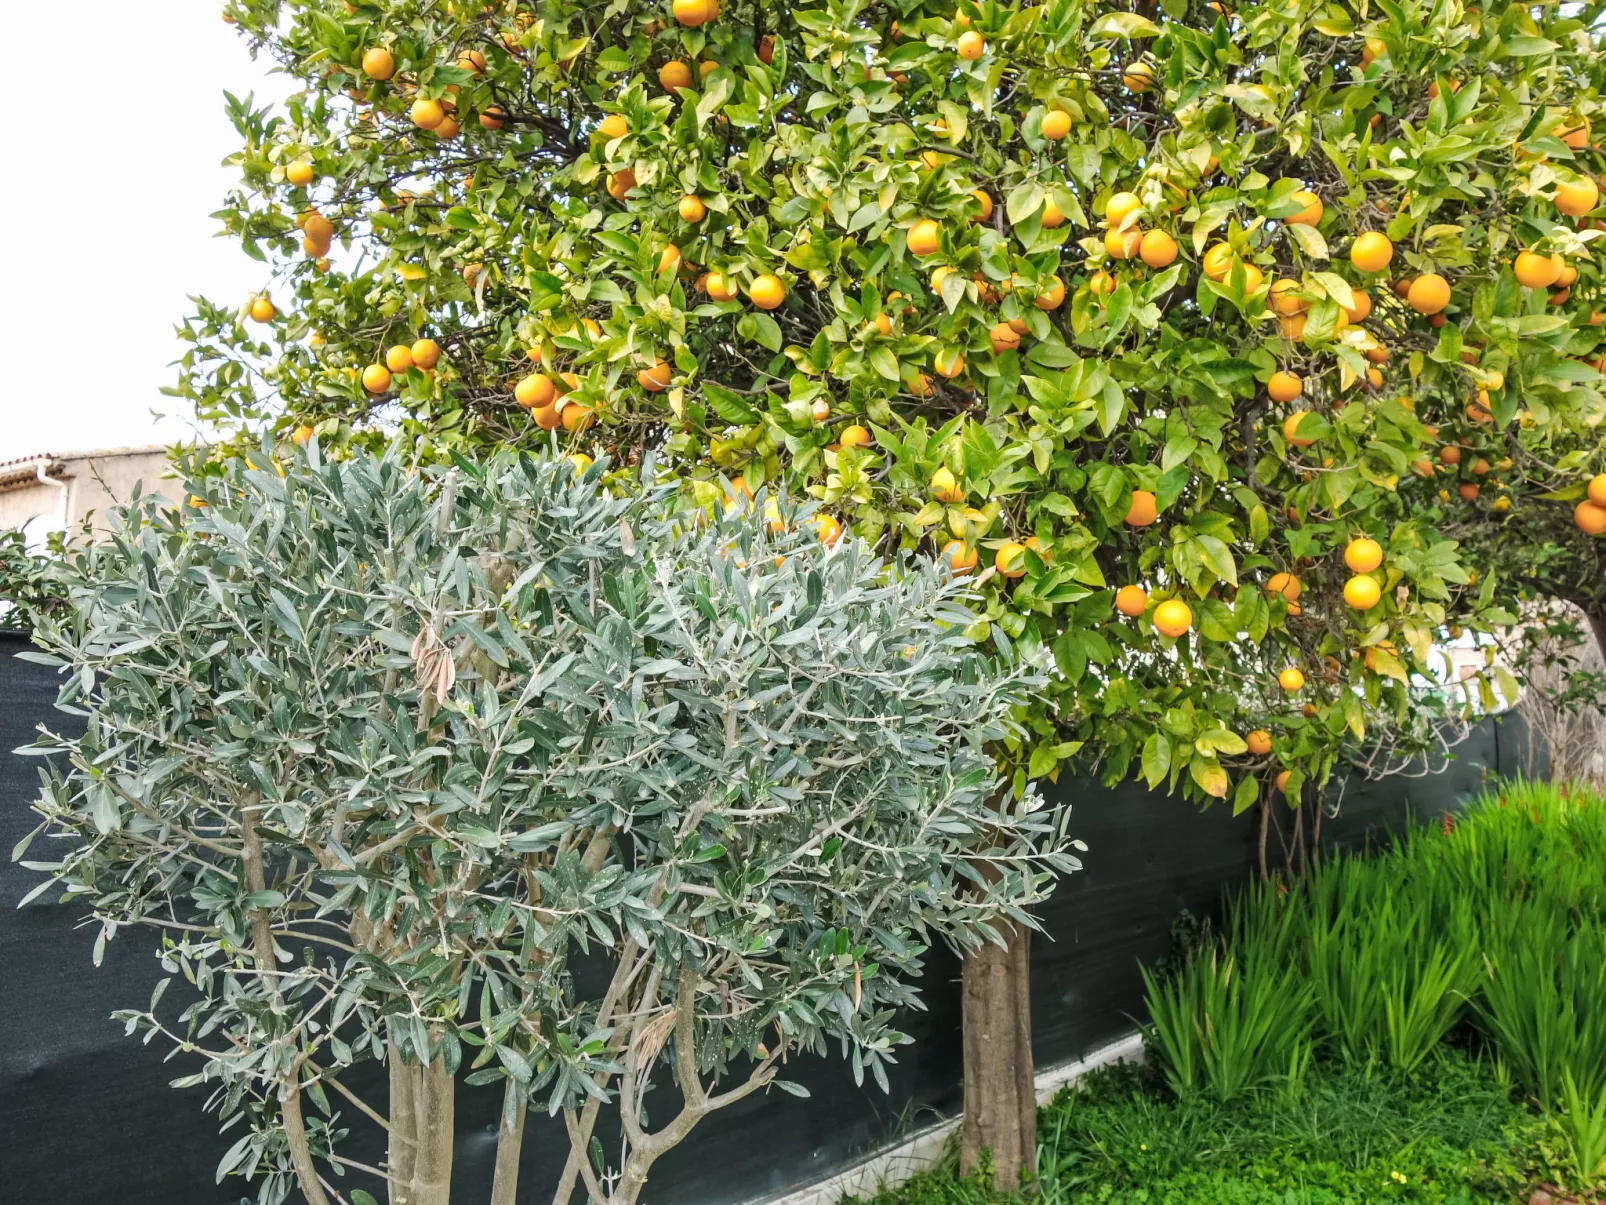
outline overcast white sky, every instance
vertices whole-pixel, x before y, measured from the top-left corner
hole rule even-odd
[[[254,61],[214,0],[164,0],[142,3],[84,0],[72,7],[71,72],[43,48],[61,44],[63,9],[46,3],[12,4],[8,20],[11,92],[36,101],[30,118],[9,123],[6,186],[0,193],[0,228],[6,232],[0,293],[6,364],[0,379],[0,461],[28,454],[170,441],[190,433],[187,421],[153,419],[153,408],[181,414],[178,401],[158,395],[180,350],[172,328],[187,311],[186,295],[201,292],[221,301],[242,299],[260,287],[265,273],[230,241],[217,239],[212,213],[237,175],[220,163],[239,143],[222,110],[222,91],[279,97],[290,87]]]

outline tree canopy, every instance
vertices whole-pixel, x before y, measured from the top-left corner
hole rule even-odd
[[[710,510],[777,481],[824,504],[823,535],[848,527],[884,549],[919,549],[975,576],[987,599],[977,639],[1051,649],[1058,670],[1030,706],[1030,739],[1010,753],[1017,785],[1070,763],[1250,805],[1276,772],[1291,798],[1379,718],[1400,714],[1446,625],[1493,628],[1514,619],[1508,569],[1490,556],[1474,574],[1463,541],[1504,531],[1449,522],[1441,496],[1511,472],[1497,446],[1514,426],[1575,450],[1559,475],[1599,465],[1599,224],[1600,6],[1436,3],[911,3],[437,4],[248,0],[225,14],[301,85],[281,113],[232,100],[242,179],[220,216],[272,273],[254,306],[201,304],[177,389],[205,418],[350,446],[404,431],[426,461],[480,443],[607,448],[621,472],[657,447]],[[1492,669],[1473,688],[1515,689]],[[1500,522],[1485,488],[1476,521]]]

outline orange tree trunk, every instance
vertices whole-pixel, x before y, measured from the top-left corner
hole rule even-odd
[[[990,943],[966,956],[963,966],[963,1060],[964,1088],[961,1167],[968,1174],[987,1154],[998,1189],[1011,1190],[1036,1177],[1036,1108],[1029,997],[1029,930],[1010,925],[999,928],[1009,946],[1006,950]]]

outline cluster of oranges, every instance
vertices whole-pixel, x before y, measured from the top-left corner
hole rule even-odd
[[[370,396],[380,396],[389,391],[393,382],[393,376],[404,374],[414,368],[427,372],[433,370],[439,362],[442,354],[439,344],[431,338],[421,338],[410,344],[396,344],[387,349],[382,361],[366,365],[360,375],[361,385]]]

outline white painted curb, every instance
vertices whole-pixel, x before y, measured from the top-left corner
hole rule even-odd
[[[883,1188],[899,1186],[917,1174],[938,1165],[958,1131],[961,1119],[953,1118],[922,1129],[896,1146],[882,1149],[847,1170],[814,1185],[777,1197],[752,1198],[747,1205],[837,1205],[848,1196],[870,1197]],[[1142,1035],[1134,1034],[1098,1049],[1082,1060],[1055,1066],[1039,1072],[1035,1080],[1038,1102],[1045,1105],[1066,1086],[1076,1082],[1092,1070],[1115,1063],[1143,1061]]]

